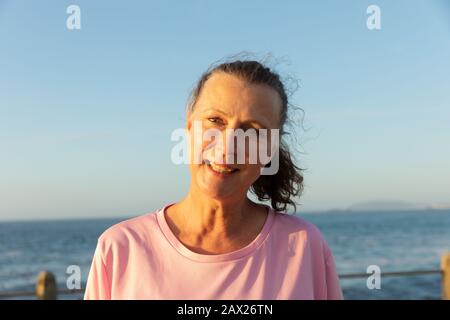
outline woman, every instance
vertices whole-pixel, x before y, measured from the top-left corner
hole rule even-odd
[[[161,209],[114,225],[99,237],[85,292],[85,299],[343,299],[331,251],[317,228],[299,217],[283,213],[288,205],[294,205],[293,197],[301,193],[303,178],[292,160],[286,145],[270,134],[268,145],[278,145],[277,155],[278,167],[276,173],[263,175],[261,169],[270,166],[271,162],[249,162],[249,148],[245,148],[245,162],[236,163],[237,147],[230,143],[228,132],[266,129],[283,134],[288,112],[288,98],[279,76],[257,61],[233,61],[215,66],[203,74],[192,94],[187,113],[186,129],[192,142],[195,138],[193,132],[193,124],[200,124],[203,129],[212,129],[225,134],[226,139],[215,143],[201,141],[200,150],[204,158],[200,161],[192,161],[196,153],[191,152],[190,163],[191,183],[187,195],[178,202],[166,205]],[[249,190],[256,194],[259,200],[270,200],[271,207],[253,202],[247,196]],[[195,147],[190,143],[190,151]]]

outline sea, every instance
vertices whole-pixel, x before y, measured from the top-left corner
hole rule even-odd
[[[330,211],[319,213],[299,212],[298,215],[316,225],[321,231],[332,250],[336,262],[337,270],[340,275],[358,273],[364,276],[360,278],[354,279],[340,278],[345,299],[357,300],[374,299],[441,299],[441,274],[431,274],[407,276],[383,277],[383,273],[423,270],[439,270],[441,256],[450,252],[450,209],[433,210],[393,211],[376,212],[372,211]],[[79,266],[82,288],[86,282],[98,236],[107,228],[127,218],[125,218],[0,222],[0,295],[5,292],[34,290],[38,273],[44,270],[51,271],[56,277],[58,288],[67,288],[67,282],[72,274],[69,266]],[[82,294],[64,294],[57,299],[82,299]],[[379,282],[374,279],[373,270],[380,270]],[[33,295],[7,299],[35,299]]]

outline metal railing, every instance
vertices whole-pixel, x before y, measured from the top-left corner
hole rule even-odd
[[[384,277],[388,277],[407,276],[425,275],[436,274],[441,274],[444,272],[441,270],[433,269],[435,270],[419,270],[407,271],[387,272],[383,272],[382,275]],[[357,273],[353,274],[343,274],[339,275],[339,278],[342,279],[363,278],[367,278],[371,274],[364,273]]]
[[[83,294],[85,289],[58,289],[56,283],[54,275],[48,271],[42,271],[38,276],[36,287],[36,291],[22,291],[0,292],[0,299],[27,297],[33,296],[40,300],[48,300],[57,299],[57,295],[74,294]],[[407,276],[430,275],[434,275],[441,274],[442,294],[442,299],[446,300],[450,300],[450,252],[449,254],[443,255],[441,259],[441,270],[421,270],[405,271],[385,272],[381,273],[382,277],[396,277]],[[367,273],[354,273],[352,274],[340,274],[338,279],[349,279],[366,278],[371,275]]]

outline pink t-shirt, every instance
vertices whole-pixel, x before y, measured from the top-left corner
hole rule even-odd
[[[197,253],[184,246],[172,232],[167,223],[164,214],[165,207],[160,210],[121,222],[109,228],[99,237],[87,283],[84,299],[213,299],[339,299],[343,298],[332,254],[326,242],[319,231],[315,226],[299,217],[277,212],[270,208],[265,224],[256,238],[248,245],[235,251],[223,254],[210,255]]]

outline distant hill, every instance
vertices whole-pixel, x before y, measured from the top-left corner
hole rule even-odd
[[[412,203],[400,201],[372,201],[368,202],[357,203],[352,205],[346,210],[353,211],[388,211],[411,210],[439,209],[449,209],[450,205],[442,204],[424,204]]]

